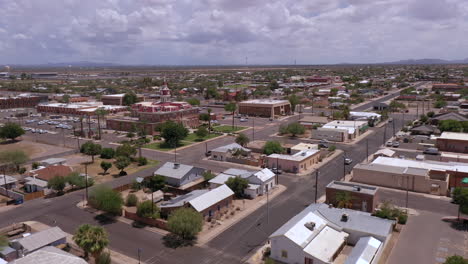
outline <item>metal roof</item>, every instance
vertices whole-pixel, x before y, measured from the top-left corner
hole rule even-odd
[[[26,182],[26,184],[40,186],[38,187],[43,187],[43,188],[47,187],[48,183],[48,182],[37,178],[31,177],[27,177],[24,179]]]
[[[156,175],[159,175],[170,178],[175,178],[180,179],[184,177],[193,167],[193,166],[182,164],[178,164],[178,168],[173,162],[167,162],[157,170],[153,173]]]
[[[440,139],[457,140],[465,141],[468,141],[468,133],[464,133],[448,132],[443,132],[440,137],[437,138]]]
[[[247,178],[251,177],[254,173],[254,172],[241,169],[231,168],[226,170],[222,173],[235,176],[239,176],[239,177],[247,179]]]
[[[270,169],[266,168],[263,169],[254,174],[255,178],[256,176],[260,181],[265,182],[275,177],[275,175]]]
[[[58,227],[54,227],[34,233],[26,237],[18,239],[16,242],[20,244],[26,252],[31,252],[41,248],[66,237],[66,234]]]
[[[230,144],[213,149],[212,152],[223,152],[223,153],[231,151],[237,149],[242,149],[244,151],[249,152],[252,150],[243,147],[240,145],[236,143],[232,143]]]
[[[327,226],[322,229],[304,249],[304,252],[316,258],[325,263],[329,263],[333,261],[333,257],[340,249],[343,244],[349,235],[342,231],[338,231],[328,226]]]
[[[160,204],[160,208],[180,207],[194,199],[208,192],[210,190],[195,190],[191,192],[184,195],[178,196],[168,201],[166,201]]]
[[[8,175],[0,175],[0,186],[4,186],[5,184],[5,178],[6,180],[6,184],[16,183],[17,182],[16,178],[13,177]]]
[[[51,246],[47,246],[28,255],[22,258],[17,259],[9,263],[12,264],[88,264],[85,260],[79,257],[73,255],[57,248]]]
[[[382,242],[372,237],[361,237],[358,241],[347,258],[344,264],[371,264],[376,254],[382,243]]]
[[[199,212],[200,212],[221,201],[235,194],[234,193],[227,185],[222,185],[205,193],[195,198],[190,201],[189,202],[192,207]]]
[[[223,173],[221,173],[212,179],[208,181],[210,182],[208,183],[219,184],[224,184],[229,178],[236,177],[236,176]]]
[[[319,152],[321,151],[317,149],[308,149],[306,150],[302,150],[292,155],[281,154],[277,154],[275,153],[268,156],[270,158],[276,158],[284,160],[301,161],[314,155]]]

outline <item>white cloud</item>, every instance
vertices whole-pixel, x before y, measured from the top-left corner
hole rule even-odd
[[[2,51],[0,60],[10,63],[36,63],[54,61],[92,60],[127,63],[170,64],[198,64],[243,63],[247,56],[251,63],[292,63],[296,58],[299,63],[372,62],[412,58],[435,57],[452,59],[468,57],[468,46],[462,44],[468,42],[468,2],[461,0],[251,0],[202,0],[196,1],[182,0],[51,0],[46,2],[33,0],[7,1],[0,11],[0,33],[2,37]]]

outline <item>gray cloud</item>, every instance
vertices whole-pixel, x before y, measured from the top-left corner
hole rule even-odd
[[[468,3],[464,0],[246,0],[100,0],[50,0],[46,1],[26,0],[7,1],[0,0],[0,63],[36,63],[81,60],[91,60],[138,64],[224,64],[243,63],[246,56],[251,63],[292,63],[296,58],[298,63],[372,62],[412,58],[435,57],[451,59],[468,57],[468,46],[463,44],[468,42]]]

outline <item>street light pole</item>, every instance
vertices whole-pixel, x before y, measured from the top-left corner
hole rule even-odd
[[[141,258],[140,253],[141,255],[141,250],[142,249],[138,248],[138,263],[141,264]]]
[[[366,138],[366,160],[368,163],[369,159],[368,161],[369,153],[369,149],[368,138]]]
[[[317,168],[316,172],[316,176],[315,187],[315,203],[317,203],[318,189],[318,181],[319,171]]]
[[[88,199],[88,176],[87,167],[87,163],[85,163],[85,189],[86,203],[87,205]]]

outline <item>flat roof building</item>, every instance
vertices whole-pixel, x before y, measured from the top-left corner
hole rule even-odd
[[[437,148],[441,151],[444,151],[460,153],[468,153],[468,133],[445,132],[443,132],[440,137],[436,137],[436,144]]]
[[[238,104],[239,108],[238,112],[245,115],[267,117],[274,118],[275,116],[288,115],[291,113],[291,105],[288,100],[282,100],[260,99],[255,99],[253,100],[243,101]]]
[[[346,207],[351,209],[363,211],[372,213],[377,206],[378,202],[377,195],[378,187],[371,186],[357,183],[350,182],[332,181],[326,187],[326,204],[332,204],[336,207]],[[338,201],[337,196],[340,193],[348,193],[353,199],[347,204],[340,204],[340,201]]]

